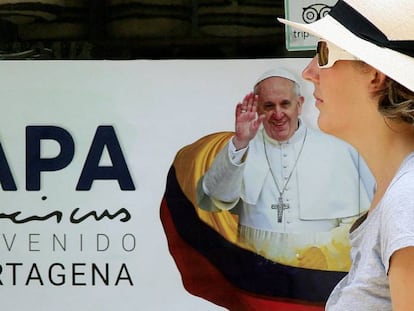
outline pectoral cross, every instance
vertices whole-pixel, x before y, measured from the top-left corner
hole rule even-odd
[[[289,209],[289,204],[283,202],[283,200],[281,196],[280,196],[277,204],[273,204],[271,205],[271,209],[277,209],[277,219],[280,224],[282,221],[283,215],[283,211],[287,209]]]

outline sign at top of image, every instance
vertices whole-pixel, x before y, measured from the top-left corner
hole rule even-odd
[[[336,3],[338,0],[285,0],[285,18],[292,21],[302,23],[313,23],[326,15]],[[310,50],[314,50],[316,47],[317,38],[306,32],[298,30],[288,26],[285,27],[286,38],[286,44],[287,50],[291,51]]]

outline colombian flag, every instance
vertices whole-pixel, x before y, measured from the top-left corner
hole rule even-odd
[[[239,311],[249,311],[253,310],[320,311],[324,310],[324,304],[333,288],[345,275],[346,271],[321,270],[297,267],[283,263],[273,261],[253,252],[239,244],[237,240],[237,216],[227,212],[212,213],[201,210],[196,204],[196,187],[199,179],[211,165],[217,153],[222,149],[233,134],[229,132],[222,132],[206,136],[190,145],[184,147],[177,154],[168,174],[165,193],[161,204],[160,215],[169,246],[170,252],[181,274],[184,286],[189,293],[201,297],[230,310]]]

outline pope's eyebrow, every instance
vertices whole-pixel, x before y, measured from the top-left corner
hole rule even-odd
[[[271,101],[267,101],[262,104],[267,107],[274,106],[275,106],[275,103]]]
[[[291,103],[291,101],[287,99],[283,100],[279,103],[282,105],[290,105]]]

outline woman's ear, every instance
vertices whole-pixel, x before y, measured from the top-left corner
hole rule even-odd
[[[370,87],[371,92],[376,93],[379,91],[383,90],[386,86],[387,76],[381,72],[373,68],[373,70],[371,74]]]

